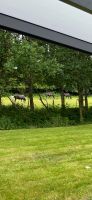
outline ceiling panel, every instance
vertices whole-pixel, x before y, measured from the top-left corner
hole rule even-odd
[[[92,53],[92,15],[89,14],[71,6],[61,1],[57,0],[18,0],[14,1],[10,0],[0,0],[0,23],[1,27],[3,27],[17,31],[29,34],[38,37],[56,42],[62,44],[78,49],[86,51]]]

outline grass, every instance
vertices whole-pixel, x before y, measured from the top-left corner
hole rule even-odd
[[[72,99],[67,99],[66,97],[66,106],[71,107],[69,108],[74,107],[72,108],[77,107],[78,107],[78,102],[76,105],[76,100],[79,98],[77,96],[73,96]],[[43,106],[40,101],[38,96],[36,95],[34,95],[34,99],[35,107],[38,108],[42,108]],[[60,95],[56,94],[55,97],[55,106],[59,106],[60,108],[61,104]],[[3,105],[7,105],[5,106],[10,105],[11,105],[11,104],[10,100],[6,97],[2,99],[2,100]],[[26,107],[28,106],[28,97],[26,102],[22,102],[18,100],[17,99],[17,103]],[[89,96],[88,99],[89,107],[92,106],[92,96]],[[50,106],[52,105],[52,101],[53,99],[52,98],[48,98],[48,102]]]
[[[38,129],[5,131],[0,131],[0,200],[92,200],[92,125],[77,126],[64,128],[60,128]]]

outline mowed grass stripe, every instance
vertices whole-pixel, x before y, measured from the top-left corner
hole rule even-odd
[[[0,200],[92,200],[92,125],[85,125],[83,126],[78,126],[62,128],[35,129],[25,130],[4,131],[0,131]]]

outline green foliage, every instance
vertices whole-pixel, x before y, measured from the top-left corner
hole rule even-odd
[[[9,129],[32,128],[53,127],[58,127],[63,126],[74,125],[79,124],[79,114],[78,109],[73,109],[68,108],[65,110],[64,111],[58,108],[49,108],[49,110],[44,109],[46,108],[39,109],[35,109],[35,111],[31,111],[27,108],[25,108],[21,106],[15,105],[17,106],[6,106],[8,107],[2,106],[0,108],[0,129]]]
[[[9,85],[9,75],[6,65],[7,65],[7,61],[8,63],[11,56],[12,50],[11,52],[12,46],[12,35],[11,33],[4,30],[0,30],[0,100],[2,96],[2,94],[4,94],[7,90],[7,85]],[[1,105],[1,100],[0,103]]]
[[[20,76],[20,80],[28,86],[30,84],[31,78],[33,83],[33,85],[36,81],[36,84],[38,79],[41,74],[41,67],[43,60],[44,49],[42,45],[38,45],[40,44],[35,40],[31,39],[27,37],[23,37],[22,39],[18,38],[17,43],[15,39],[14,50],[14,52],[13,53],[17,56],[15,57],[14,58],[15,66],[17,66],[18,77],[19,76]]]

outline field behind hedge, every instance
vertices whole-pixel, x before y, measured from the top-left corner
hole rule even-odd
[[[65,99],[66,104],[66,108],[67,107],[73,108],[78,107],[78,101],[77,103],[78,96],[72,96],[72,97],[71,99],[65,98],[66,100]],[[36,95],[34,95],[34,103],[36,108],[42,108],[43,106],[39,99],[40,98]],[[61,105],[61,101],[60,96],[61,95],[57,94],[55,96],[55,106],[56,106],[60,107]],[[3,97],[2,100],[2,104],[8,106],[6,105],[11,105],[11,103],[8,97]],[[22,102],[19,100],[16,101],[17,104],[22,105],[26,107],[28,106],[28,97],[26,101],[27,102]],[[47,100],[49,105],[52,106],[53,100],[54,99],[50,97],[50,99],[48,96]],[[92,106],[92,96],[89,96],[88,99],[89,107]],[[44,102],[46,103],[45,99]]]

